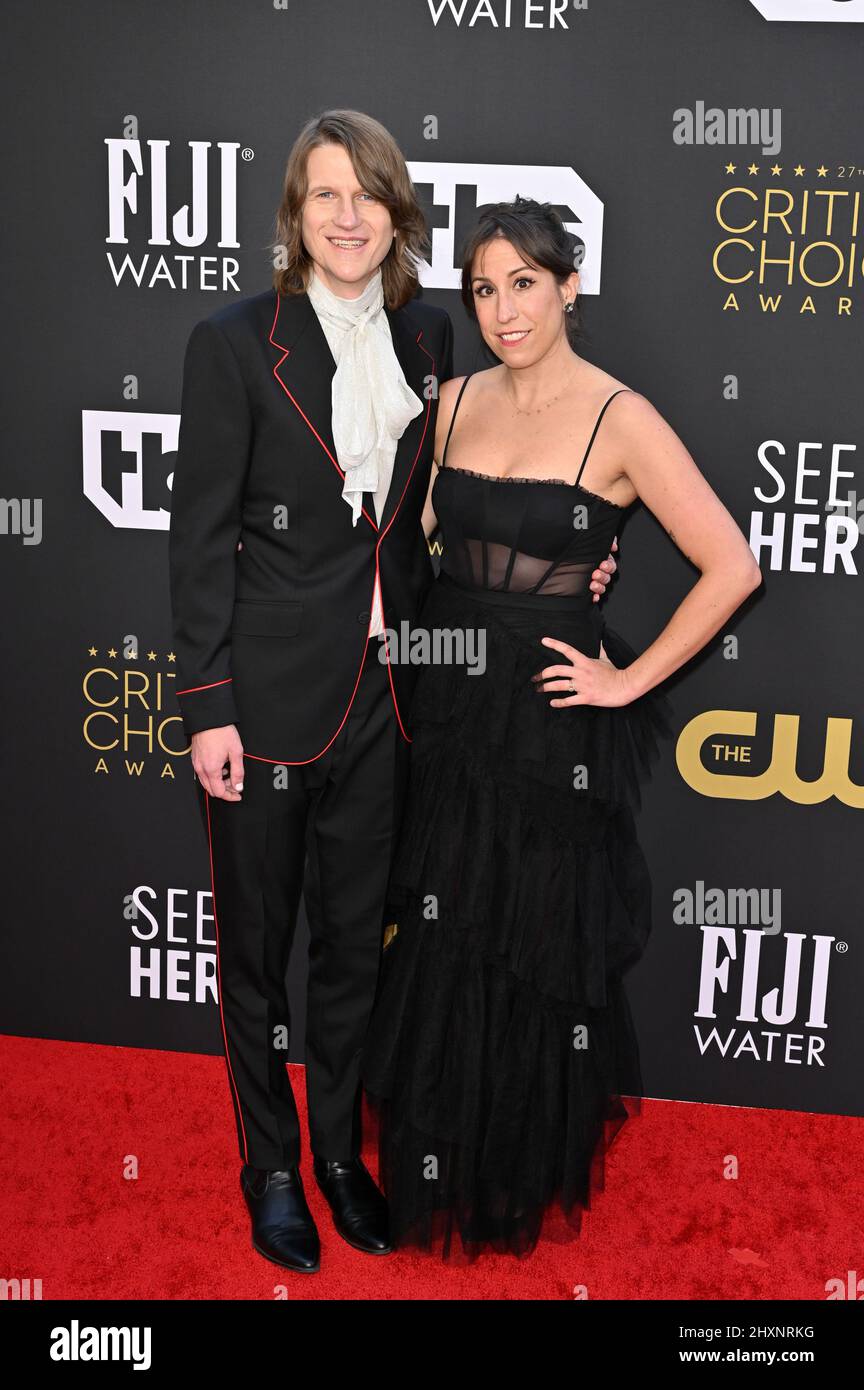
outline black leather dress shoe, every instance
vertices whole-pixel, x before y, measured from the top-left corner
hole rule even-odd
[[[314,1176],[319,1187],[331,1208],[336,1229],[342,1238],[355,1248],[369,1254],[387,1254],[392,1250],[389,1233],[389,1216],[387,1202],[359,1157],[343,1161],[327,1160],[315,1156],[313,1162]]]
[[[266,1170],[244,1165],[241,1171],[241,1186],[252,1220],[252,1246],[258,1253],[275,1263],[298,1272],[315,1273],[320,1268],[320,1243],[317,1229],[307,1203],[299,1170],[296,1166],[286,1170]]]

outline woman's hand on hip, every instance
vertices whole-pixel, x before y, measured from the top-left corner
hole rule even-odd
[[[568,643],[549,637],[543,637],[543,644],[560,652],[565,660],[560,663],[546,667],[532,677],[539,693],[561,692],[560,696],[549,701],[551,707],[560,708],[579,705],[592,705],[604,707],[619,707],[629,704],[634,697],[629,682],[626,668],[618,668],[610,661],[601,644],[599,658],[589,657]]]

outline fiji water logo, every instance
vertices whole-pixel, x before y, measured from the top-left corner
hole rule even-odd
[[[694,1030],[700,1054],[717,1053],[725,1059],[826,1067],[827,991],[832,955],[847,953],[848,944],[826,935],[791,932],[769,937],[762,929],[702,926],[702,952]],[[736,1009],[733,1022],[719,1022],[711,1028],[697,1020],[714,1020],[727,1013],[733,1000]]]
[[[127,133],[121,138],[107,137],[108,233],[105,239],[109,248],[131,247],[125,254],[109,249],[106,256],[115,285],[131,281],[137,287],[229,291],[240,291],[238,257],[224,253],[238,250],[238,173],[241,163],[251,162],[255,152],[234,142],[190,140],[180,147],[165,139],[138,139],[138,121],[132,116],[126,122]]]

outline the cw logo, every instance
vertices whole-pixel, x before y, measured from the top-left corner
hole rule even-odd
[[[165,414],[84,410],[82,416],[83,492],[113,526],[120,528],[168,530],[170,521],[170,489],[179,434],[180,414]]]
[[[864,22],[864,0],[750,0],[764,17],[770,21]]]
[[[587,294],[599,294],[604,204],[570,166],[530,166],[408,161],[408,168],[432,236],[432,265],[420,264],[420,283],[429,288],[458,289],[460,284],[459,249],[476,221],[478,208],[487,203],[514,200],[517,194],[553,204],[567,227],[579,238],[584,264],[576,267],[582,271],[581,291]]]
[[[803,781],[796,772],[799,715],[775,714],[772,753],[767,771],[751,775],[744,771],[726,774],[707,770],[701,762],[701,750],[712,739],[720,758],[739,767],[749,762],[749,750],[737,749],[732,741],[737,737],[752,737],[756,734],[757,714],[749,711],[713,710],[704,713],[691,720],[680,733],[676,748],[677,766],[684,780],[697,792],[710,797],[749,800],[763,799],[777,793],[798,804],[813,805],[834,797],[849,807],[864,810],[864,788],[852,783],[849,773],[852,719],[829,717],[827,722],[823,771],[815,780]]]

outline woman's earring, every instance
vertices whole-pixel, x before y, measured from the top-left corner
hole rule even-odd
[[[564,305],[564,313],[572,313],[573,309],[573,301],[567,301]]]

